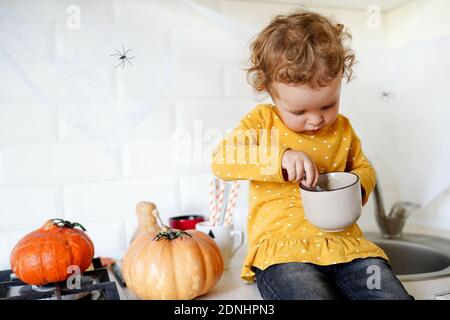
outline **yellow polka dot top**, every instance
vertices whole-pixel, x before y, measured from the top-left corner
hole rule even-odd
[[[264,104],[257,106],[241,119],[239,124],[219,145],[214,151],[211,166],[213,174],[223,180],[249,180],[249,208],[247,224],[248,248],[241,274],[242,280],[254,282],[253,266],[263,270],[274,264],[293,262],[307,262],[320,265],[328,265],[348,262],[356,258],[377,257],[388,259],[382,249],[366,239],[356,223],[341,232],[328,233],[310,224],[305,217],[301,201],[299,184],[285,180],[282,173],[281,160],[284,152],[288,149],[303,151],[316,163],[321,173],[336,171],[344,171],[356,173],[360,179],[363,205],[365,204],[376,183],[374,169],[363,154],[360,141],[347,118],[339,113],[335,122],[323,128],[315,136],[295,132],[286,127],[279,116],[278,111],[273,105]]]

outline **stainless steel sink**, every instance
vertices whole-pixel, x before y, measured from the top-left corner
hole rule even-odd
[[[450,276],[450,239],[418,234],[403,234],[400,239],[384,239],[381,234],[367,232],[365,235],[367,239],[375,243],[384,250],[390,260],[390,264],[394,272],[401,281],[415,281]]]

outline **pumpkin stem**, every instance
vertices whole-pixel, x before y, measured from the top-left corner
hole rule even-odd
[[[87,230],[79,223],[75,222],[73,223],[67,220],[63,220],[63,219],[58,218],[56,219],[51,219],[52,222],[59,227],[67,228],[71,228],[72,229],[77,227],[81,229],[82,231],[86,232]]]

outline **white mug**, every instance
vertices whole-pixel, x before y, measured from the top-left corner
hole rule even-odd
[[[319,175],[318,183],[319,189],[315,189],[307,188],[302,185],[300,187],[301,198],[305,215],[310,223],[328,232],[339,232],[345,230],[359,219],[362,210],[361,189],[359,177],[355,174],[350,172],[332,172]]]
[[[228,269],[230,265],[230,261],[237,251],[243,244],[243,231],[237,230],[233,230],[233,226],[229,225],[211,226],[210,221],[204,221],[196,224],[195,228],[199,231],[203,232],[210,236],[216,243],[220,249],[224,264],[224,269]]]

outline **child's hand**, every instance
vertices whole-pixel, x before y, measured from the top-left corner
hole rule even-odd
[[[302,184],[307,187],[315,187],[317,184],[319,175],[319,171],[316,165],[309,157],[306,153],[299,151],[292,150],[288,150],[284,152],[282,159],[282,169],[287,172],[288,177],[285,177],[286,180],[298,183],[301,181]],[[306,172],[306,182],[301,180]]]

